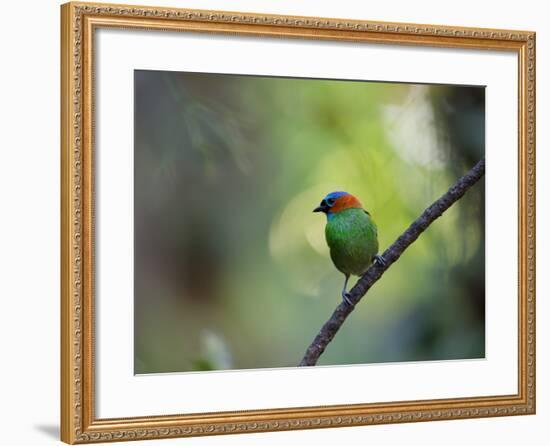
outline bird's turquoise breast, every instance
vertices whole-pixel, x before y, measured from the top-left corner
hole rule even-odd
[[[350,208],[329,216],[325,230],[326,239],[330,250],[331,259],[338,270],[345,274],[362,275],[372,262],[373,257],[378,253],[377,226],[365,210],[356,208]]]

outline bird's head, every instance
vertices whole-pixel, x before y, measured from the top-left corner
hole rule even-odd
[[[314,209],[313,212],[323,212],[329,217],[334,214],[350,208],[362,208],[362,205],[358,199],[354,196],[346,192],[339,191],[335,192],[332,192],[326,195],[321,202],[319,206]]]

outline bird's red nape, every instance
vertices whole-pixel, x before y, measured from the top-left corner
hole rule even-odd
[[[363,206],[357,198],[350,194],[346,194],[339,197],[335,199],[334,205],[331,206],[330,211],[332,213],[337,213],[346,209],[355,208],[362,208]]]

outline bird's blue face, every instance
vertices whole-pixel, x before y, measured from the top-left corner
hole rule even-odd
[[[339,201],[341,197],[351,196],[346,192],[340,191],[336,191],[328,194],[324,197],[319,206],[314,209],[313,212],[322,212],[326,214],[329,219],[333,214],[332,210]]]

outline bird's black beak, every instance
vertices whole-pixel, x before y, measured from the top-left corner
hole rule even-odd
[[[313,212],[321,212],[325,213],[327,212],[329,207],[328,206],[325,202],[322,202],[319,206],[314,209]]]

